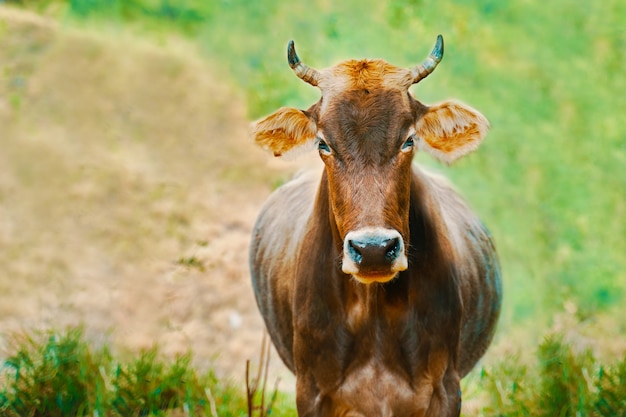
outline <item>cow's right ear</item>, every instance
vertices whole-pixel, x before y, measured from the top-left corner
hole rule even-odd
[[[316,142],[317,132],[317,127],[315,123],[304,111],[292,108],[283,107],[274,113],[254,123],[252,133],[256,144],[265,149],[272,151],[275,156],[282,156],[286,154],[293,154],[310,149],[314,148]]]

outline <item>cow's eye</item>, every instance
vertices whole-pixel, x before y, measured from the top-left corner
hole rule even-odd
[[[416,138],[415,139],[415,134],[411,134],[403,144],[401,150],[404,151],[408,151],[410,150],[415,146],[415,142]]]
[[[331,149],[324,139],[321,139],[321,137],[318,141],[318,149],[321,154],[326,155],[330,155],[331,153]]]

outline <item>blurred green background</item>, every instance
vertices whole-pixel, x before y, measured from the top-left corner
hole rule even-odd
[[[414,65],[428,54],[438,32],[444,35],[446,46],[444,61],[435,74],[416,88],[415,94],[426,104],[454,96],[481,110],[494,126],[482,149],[452,168],[443,168],[472,203],[496,237],[504,269],[506,297],[502,328],[528,320],[545,324],[567,299],[576,303],[582,316],[623,306],[626,283],[626,130],[622,115],[626,114],[626,2],[615,0],[599,2],[561,1],[390,1],[260,1],[74,0],[67,2],[22,2],[55,13],[63,18],[96,21],[104,25],[128,26],[156,37],[175,31],[197,43],[207,58],[217,63],[224,77],[244,92],[250,118],[257,118],[285,105],[305,108],[317,99],[318,92],[294,78],[285,61],[286,41],[294,38],[300,56],[310,65],[322,68],[347,58],[379,57],[401,66]]]
[[[493,128],[481,149],[452,168],[436,167],[451,177],[491,229],[496,238],[503,265],[506,296],[501,328],[530,322],[532,328],[548,325],[553,313],[562,310],[565,301],[574,302],[582,320],[600,312],[618,312],[625,300],[626,271],[626,128],[622,118],[626,111],[626,30],[626,5],[623,1],[581,2],[576,0],[536,1],[430,1],[410,0],[385,2],[356,0],[337,2],[325,0],[308,1],[182,0],[16,0],[8,1],[63,20],[111,28],[124,28],[158,40],[177,33],[197,45],[208,60],[215,63],[222,77],[242,91],[251,120],[285,105],[305,108],[316,100],[319,92],[294,78],[284,58],[287,41],[294,38],[301,58],[310,65],[323,68],[345,58],[378,57],[406,67],[420,61],[429,51],[438,32],[444,35],[446,50],[442,66],[413,92],[426,104],[454,96],[483,111]],[[428,159],[420,157],[421,162],[434,166]]]

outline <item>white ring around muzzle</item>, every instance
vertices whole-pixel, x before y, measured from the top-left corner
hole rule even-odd
[[[345,273],[353,276],[359,281],[364,283],[381,282],[387,282],[394,278],[398,272],[405,271],[408,267],[408,260],[405,251],[405,246],[404,241],[401,235],[397,230],[381,228],[365,228],[349,232],[345,237],[343,247],[342,270]],[[388,241],[397,242],[394,248],[389,249],[388,252],[393,252],[393,258],[389,259],[389,263],[382,264],[373,272],[370,267],[368,271],[364,271],[362,267],[362,263],[355,259],[355,251],[351,246],[356,242],[371,242],[372,245],[383,245]]]

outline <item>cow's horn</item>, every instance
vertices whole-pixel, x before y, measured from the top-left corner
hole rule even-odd
[[[433,72],[441,60],[443,56],[444,48],[443,39],[442,35],[438,35],[435,46],[428,57],[420,64],[416,66],[411,69],[411,74],[413,77],[413,85],[426,77]]]
[[[290,66],[297,76],[306,82],[314,86],[318,86],[320,75],[319,71],[306,65],[302,63],[295,51],[294,41],[290,39],[288,46],[288,61]]]

